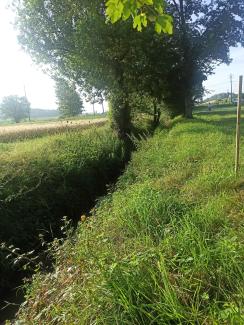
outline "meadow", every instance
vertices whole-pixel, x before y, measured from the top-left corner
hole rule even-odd
[[[189,324],[244,324],[244,292],[243,288],[244,274],[244,199],[244,163],[244,145],[240,146],[242,161],[239,176],[234,175],[235,129],[235,111],[223,108],[210,113],[205,111],[197,112],[194,120],[175,119],[168,129],[158,128],[153,137],[141,142],[124,174],[120,177],[114,190],[99,202],[89,218],[82,219],[74,235],[58,244],[53,245],[54,270],[46,274],[38,272],[33,276],[32,283],[27,286],[26,301],[19,311],[16,324]],[[241,128],[244,133],[244,120]]]

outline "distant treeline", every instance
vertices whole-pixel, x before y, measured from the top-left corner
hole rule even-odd
[[[44,118],[48,118],[59,117],[60,115],[59,111],[58,110],[50,109],[41,109],[35,108],[37,109],[31,109],[31,118],[33,119]]]
[[[41,119],[56,118],[57,116],[57,119],[60,115],[59,111],[54,109],[44,109],[34,108],[30,110],[30,118],[33,119]],[[1,112],[0,113],[0,120],[5,119]]]
[[[203,102],[205,102],[217,100],[223,100],[230,99],[231,97],[231,96],[230,92],[225,92],[217,94],[216,94],[210,97],[206,98]],[[238,95],[234,93],[232,95],[232,100],[236,100],[238,97]],[[244,98],[244,93],[242,96],[243,100]]]

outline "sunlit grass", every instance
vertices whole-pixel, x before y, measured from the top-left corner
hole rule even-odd
[[[37,274],[27,297],[28,301],[19,314],[19,319],[26,323],[30,318],[33,325],[38,320],[43,324],[180,324],[244,324],[244,199],[244,172],[243,157],[239,175],[236,179],[234,172],[235,122],[234,111],[218,111],[198,114],[193,121],[180,120],[168,131],[157,131],[154,137],[142,142],[139,150],[135,154],[124,175],[120,178],[115,191],[99,203],[93,217],[86,221],[80,223],[75,236],[75,245],[71,240],[67,240],[56,255],[56,267],[53,273],[46,275]]]

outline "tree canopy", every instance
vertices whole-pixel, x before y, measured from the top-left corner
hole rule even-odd
[[[165,12],[166,3],[165,0],[107,0],[106,3],[106,14],[109,20],[114,23],[121,19],[125,21],[131,17],[133,20],[133,27],[137,29],[137,30],[141,32],[143,27],[147,27],[148,21],[155,24],[155,31],[160,34],[162,32],[172,34],[173,30],[172,17]]]
[[[12,119],[17,123],[18,123],[23,119],[29,116],[30,112],[30,104],[26,98],[27,97],[22,97],[15,95],[11,95],[3,98],[2,102],[0,105],[0,110],[4,118],[8,118]]]
[[[168,0],[168,10],[174,18],[174,27],[175,33],[170,46],[178,56],[177,60],[172,66],[172,70],[169,77],[169,81],[166,85],[168,89],[168,95],[165,101],[178,112],[182,111],[182,106],[184,106],[184,111],[186,116],[191,117],[191,113],[194,100],[202,96],[204,89],[202,83],[218,64],[223,63],[230,64],[229,49],[231,46],[244,45],[244,5],[242,0],[214,0],[210,1],[204,0],[189,1],[183,0]]]
[[[79,115],[83,110],[83,103],[76,89],[76,88],[75,84],[61,78],[57,78],[56,81],[56,85],[55,89],[56,93],[58,108],[62,116],[66,117]]]
[[[135,19],[135,13],[124,15],[127,0],[121,1],[107,2],[107,8],[104,3],[93,0],[65,0],[61,2],[57,0],[21,0],[17,6],[17,25],[19,29],[19,39],[24,48],[39,62],[49,65],[52,70],[66,76],[84,90],[95,89],[107,94],[113,108],[112,116],[119,132],[123,135],[130,131],[131,109],[129,98],[133,93],[142,92],[152,97],[159,108],[162,101],[173,115],[182,114],[188,117],[192,117],[192,109],[195,100],[202,96],[204,90],[202,83],[218,64],[230,62],[229,47],[244,43],[244,5],[242,0],[214,0],[210,2],[206,0],[168,0],[164,2],[160,2],[163,7],[163,14],[173,17],[174,27],[173,35],[155,33],[155,25],[150,24],[140,33],[133,30],[131,20]],[[107,12],[112,22],[118,21],[115,25],[104,21],[109,4],[118,10],[115,18]],[[136,9],[138,14],[145,14],[149,20],[149,5],[143,2],[143,6]],[[138,30],[138,25],[134,25]]]
[[[106,98],[114,103],[113,108],[120,107],[119,119],[126,119],[119,126],[115,119],[114,124],[118,126],[117,130],[122,135],[129,132],[130,109],[128,101],[129,93],[135,91],[135,85],[138,89],[138,83],[135,77],[144,73],[142,66],[148,65],[145,51],[154,47],[151,38],[154,32],[150,26],[142,34],[134,31],[130,20],[115,24],[105,23],[105,6],[101,3],[94,0],[88,1],[75,0],[71,1],[65,0],[61,2],[57,0],[38,0],[34,1],[22,0],[17,6],[17,25],[20,32],[19,39],[22,45],[36,61],[49,65],[52,73],[58,73],[73,81],[85,92],[95,89],[102,94],[106,94]],[[126,126],[124,130],[119,130],[121,125]],[[160,36],[156,42],[161,44]],[[158,62],[163,61],[158,57]],[[127,99],[122,101],[123,96]],[[117,113],[111,115],[117,116]]]

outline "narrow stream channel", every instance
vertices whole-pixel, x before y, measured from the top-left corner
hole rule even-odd
[[[23,285],[23,278],[27,277],[26,273],[20,272],[16,272],[16,274],[13,282],[12,280],[12,285],[8,288],[0,289],[0,325],[4,325],[6,320],[13,320],[15,317],[15,315],[18,311],[20,305],[24,300],[24,291],[22,287]],[[122,167],[117,172],[113,174],[109,183],[110,184],[104,184],[103,192],[102,190],[96,197],[94,197],[91,201],[89,205],[89,209],[84,210],[80,206],[80,210],[82,214],[88,214],[90,210],[94,207],[98,198],[106,195],[108,189],[115,183],[118,178],[123,172],[125,167],[128,160],[125,161],[127,162],[123,162]],[[76,226],[79,219],[80,220],[80,212],[76,219],[72,220]],[[55,237],[60,236],[56,233],[51,234]],[[29,273],[29,277],[31,276]]]

